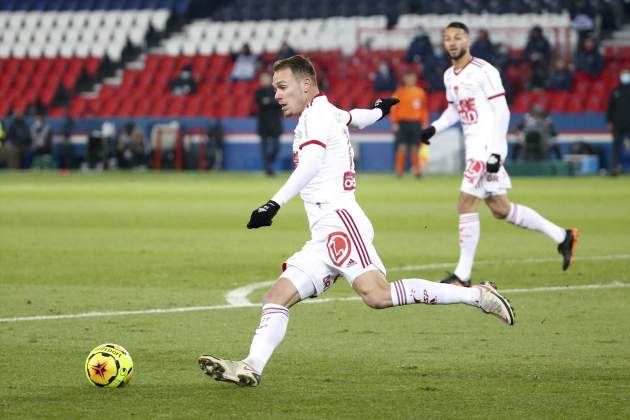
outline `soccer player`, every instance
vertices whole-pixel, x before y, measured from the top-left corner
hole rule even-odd
[[[452,22],[443,30],[443,45],[453,64],[444,74],[448,107],[436,121],[422,131],[421,140],[428,144],[430,137],[460,121],[464,130],[466,167],[463,174],[458,205],[459,220],[460,257],[455,272],[441,282],[470,287],[471,273],[475,254],[480,235],[480,224],[477,209],[480,200],[484,200],[495,218],[505,220],[514,225],[531,230],[543,232],[557,244],[557,250],[562,256],[563,271],[569,268],[578,238],[577,228],[564,229],[547,220],[531,208],[510,202],[507,197],[507,192],[511,187],[511,181],[503,165],[507,154],[507,133],[510,115],[499,73],[495,67],[483,60],[471,56],[469,50],[470,46],[469,31],[466,25],[460,22]]]
[[[314,68],[308,59],[298,55],[275,62],[274,67],[273,84],[275,96],[285,115],[299,115],[293,146],[293,157],[296,167],[286,182],[270,200],[252,212],[247,227],[251,229],[271,225],[273,218],[284,204],[299,192],[304,203],[312,238],[285,262],[282,274],[264,296],[260,323],[252,340],[249,355],[239,362],[208,355],[201,356],[198,361],[203,372],[215,380],[231,382],[244,386],[255,386],[259,384],[261,375],[273,352],[283,339],[288,325],[290,307],[302,300],[320,295],[333,285],[339,276],[344,276],[351,286],[367,305],[376,309],[419,303],[430,304],[446,304],[461,303],[480,308],[483,312],[495,315],[510,326],[514,321],[513,311],[508,301],[490,284],[482,284],[473,288],[465,288],[419,279],[404,279],[389,284],[385,277],[385,269],[372,243],[374,233],[371,223],[355,199],[356,178],[353,156],[347,125],[361,128],[375,122],[388,114],[396,99],[377,100],[374,109],[343,111],[328,102],[327,97],[319,92]]]

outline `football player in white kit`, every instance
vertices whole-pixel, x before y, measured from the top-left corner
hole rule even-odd
[[[452,22],[443,30],[443,45],[453,64],[444,74],[448,107],[436,121],[422,131],[421,140],[428,144],[431,136],[461,121],[464,134],[466,167],[463,174],[458,205],[459,220],[460,257],[455,272],[441,282],[469,287],[475,253],[480,234],[480,224],[477,209],[479,202],[483,199],[496,219],[503,219],[516,226],[544,233],[556,242],[558,251],[562,256],[562,267],[565,271],[570,265],[578,237],[577,228],[564,229],[547,220],[531,208],[510,202],[507,197],[507,192],[511,187],[511,180],[502,164],[507,156],[507,134],[510,114],[499,72],[488,62],[471,56],[468,26],[460,22]]]
[[[461,303],[481,308],[483,312],[495,315],[508,325],[514,323],[514,314],[509,302],[490,284],[482,284],[473,288],[465,288],[419,279],[405,279],[389,283],[385,277],[386,271],[372,243],[374,232],[371,223],[355,199],[356,177],[353,154],[347,126],[362,128],[384,117],[398,100],[386,99],[377,101],[373,109],[354,109],[350,112],[337,109],[318,89],[315,71],[310,61],[298,55],[274,63],[273,85],[276,97],[285,115],[299,115],[293,146],[295,169],[287,181],[268,202],[253,211],[247,225],[249,229],[272,225],[272,219],[283,205],[299,193],[304,203],[312,238],[285,262],[283,273],[264,296],[260,323],[252,340],[249,355],[242,360],[235,361],[208,355],[201,356],[198,361],[203,372],[215,380],[231,382],[244,386],[257,386],[262,372],[273,352],[285,335],[289,319],[289,308],[302,300],[320,295],[335,283],[338,277],[343,276],[367,305],[376,309],[412,304],[446,304]]]

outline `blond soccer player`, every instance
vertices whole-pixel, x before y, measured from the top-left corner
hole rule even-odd
[[[271,355],[283,339],[289,322],[290,308],[302,300],[319,296],[334,284],[338,277],[343,276],[355,291],[369,307],[379,309],[412,304],[449,304],[460,303],[480,308],[483,312],[495,315],[508,325],[512,325],[514,321],[513,311],[508,301],[490,284],[483,284],[473,288],[465,288],[418,279],[404,279],[389,283],[386,279],[386,270],[372,242],[374,234],[372,224],[355,199],[356,176],[352,149],[347,125],[362,128],[384,117],[398,100],[390,99],[379,100],[371,110],[354,109],[349,112],[338,109],[319,91],[314,68],[309,60],[301,56],[294,56],[274,63],[273,83],[275,96],[285,115],[299,115],[293,145],[294,170],[284,185],[263,205],[252,212],[247,228],[269,226],[280,208],[299,193],[303,201],[312,238],[286,261],[283,272],[263,297],[262,316],[251,343],[249,354],[243,360],[230,360],[210,355],[202,355],[198,361],[203,372],[214,380],[231,382],[244,386],[257,386]]]

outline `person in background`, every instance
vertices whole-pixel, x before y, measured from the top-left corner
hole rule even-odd
[[[625,141],[630,138],[630,118],[627,116],[630,109],[630,68],[624,68],[620,73],[620,83],[611,94],[606,115],[606,120],[613,137],[612,164],[611,176],[616,176],[623,173],[622,159]]]
[[[569,69],[567,64],[565,60],[561,58],[555,60],[553,68],[549,76],[545,85],[546,89],[550,90],[563,91],[571,91],[573,84],[573,77],[572,73]]]
[[[290,46],[286,40],[283,40],[279,50],[276,56],[276,60],[284,59],[292,56],[296,54],[295,50]]]
[[[62,141],[59,158],[59,166],[61,175],[64,176],[69,175],[69,170],[73,164],[73,153],[71,141],[71,138],[74,132],[75,126],[75,122],[71,115],[67,107],[64,114],[64,119],[62,123]]]
[[[562,160],[562,154],[558,144],[555,141],[558,133],[551,118],[543,109],[539,104],[533,104],[530,110],[516,126],[516,131],[522,141],[514,146],[512,154],[512,160],[516,161],[524,147],[525,160],[541,160],[548,159],[553,153],[558,160]]]
[[[574,65],[576,70],[574,71],[584,73],[592,79],[594,79],[600,74],[603,69],[603,58],[597,47],[595,40],[589,36],[583,39],[584,40],[577,52],[576,52]]]
[[[525,229],[542,232],[554,241],[562,258],[562,269],[567,270],[571,264],[578,238],[578,228],[565,229],[546,219],[533,209],[523,205],[511,202],[508,198],[508,191],[511,187],[511,181],[503,163],[508,155],[507,136],[510,114],[499,71],[487,61],[472,57],[470,53],[470,40],[468,26],[458,21],[449,23],[443,31],[443,45],[453,64],[444,74],[446,89],[447,108],[438,119],[422,131],[420,139],[427,144],[431,137],[459,122],[463,127],[466,165],[463,175],[457,207],[459,215],[458,229],[460,257],[454,272],[441,282],[467,287],[472,286],[471,277],[475,254],[480,237],[480,222],[478,207],[483,199],[495,218]]]
[[[417,86],[417,75],[413,72],[406,72],[403,77],[403,85],[394,92],[393,97],[397,98],[401,101],[398,105],[392,108],[391,115],[392,127],[395,134],[396,155],[395,166],[397,176],[402,177],[405,172],[407,161],[407,155],[411,153],[411,162],[414,174],[417,178],[421,178],[421,170],[419,158],[420,134],[423,128],[429,124],[429,116],[427,98],[426,92],[421,88]]]
[[[32,123],[30,129],[33,151],[35,155],[46,155],[50,154],[52,136],[51,129],[44,119],[44,115],[38,114],[35,115]]]
[[[127,169],[138,168],[146,165],[145,159],[146,155],[144,139],[144,135],[142,131],[133,121],[128,121],[123,127],[118,136],[116,144],[116,153],[118,166],[123,169]]]
[[[406,52],[405,59],[407,63],[411,63],[422,64],[433,61],[434,55],[434,50],[429,36],[423,27],[419,27],[416,35],[410,44]]]
[[[395,74],[394,74],[386,61],[382,60],[379,64],[376,73],[372,75],[373,81],[373,88],[375,92],[392,92],[396,89],[397,85],[397,80]]]
[[[190,64],[186,64],[182,69],[178,76],[172,80],[169,85],[172,94],[176,96],[181,96],[190,95],[194,94],[197,90],[197,82],[192,72],[192,67]]]
[[[230,80],[241,81],[248,81],[254,79],[258,66],[258,57],[254,54],[252,52],[248,43],[244,43],[240,51],[236,56],[233,68],[230,76]]]
[[[473,43],[471,47],[471,52],[472,56],[480,58],[485,60],[495,65],[497,65],[496,61],[497,53],[495,46],[490,39],[488,31],[484,29],[479,30],[477,39]]]
[[[530,80],[528,84],[530,89],[536,89],[543,88],[548,76],[548,72],[552,53],[551,45],[545,36],[541,27],[536,24],[530,31],[525,48],[523,52],[523,59],[532,65]]]
[[[8,129],[5,141],[5,145],[7,148],[7,161],[9,169],[20,169],[24,167],[25,158],[30,149],[31,141],[30,130],[21,111],[17,111],[14,116]]]
[[[255,92],[255,102],[257,106],[257,133],[260,138],[263,164],[265,172],[268,176],[274,176],[274,171],[273,166],[278,154],[280,147],[280,137],[282,133],[282,112],[281,107],[274,98],[275,93],[272,84],[272,76],[267,73],[261,73],[260,78],[260,86]]]
[[[223,165],[224,138],[225,134],[223,123],[219,118],[210,122],[206,130],[207,142],[206,148],[207,164],[207,168],[210,170],[221,170]]]

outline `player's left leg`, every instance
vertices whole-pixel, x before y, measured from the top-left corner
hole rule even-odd
[[[492,285],[483,283],[475,287],[466,288],[448,284],[434,282],[422,279],[404,279],[388,283],[383,274],[377,270],[371,270],[360,275],[352,281],[352,287],[367,305],[375,309],[379,309],[412,304],[452,304],[461,303],[472,306],[479,307],[483,312],[495,315],[509,325],[513,325],[514,319],[513,310],[507,299],[500,295]]]
[[[297,288],[291,280],[281,276],[264,296],[261,319],[252,341],[249,354],[245,359],[238,361],[225,359],[211,355],[201,355],[198,360],[200,367],[207,375],[216,380],[230,382],[243,386],[255,386],[259,384],[262,372],[275,350],[282,341],[287,329],[289,318],[289,308],[299,302],[302,298]]]
[[[487,197],[485,201],[495,218],[500,219],[504,219],[509,223],[530,230],[542,232],[552,239],[557,245],[558,252],[562,255],[563,259],[562,267],[564,271],[570,266],[577,242],[578,238],[578,228],[573,228],[565,229],[553,223],[542,216],[534,210],[521,204],[511,203],[506,194]]]

